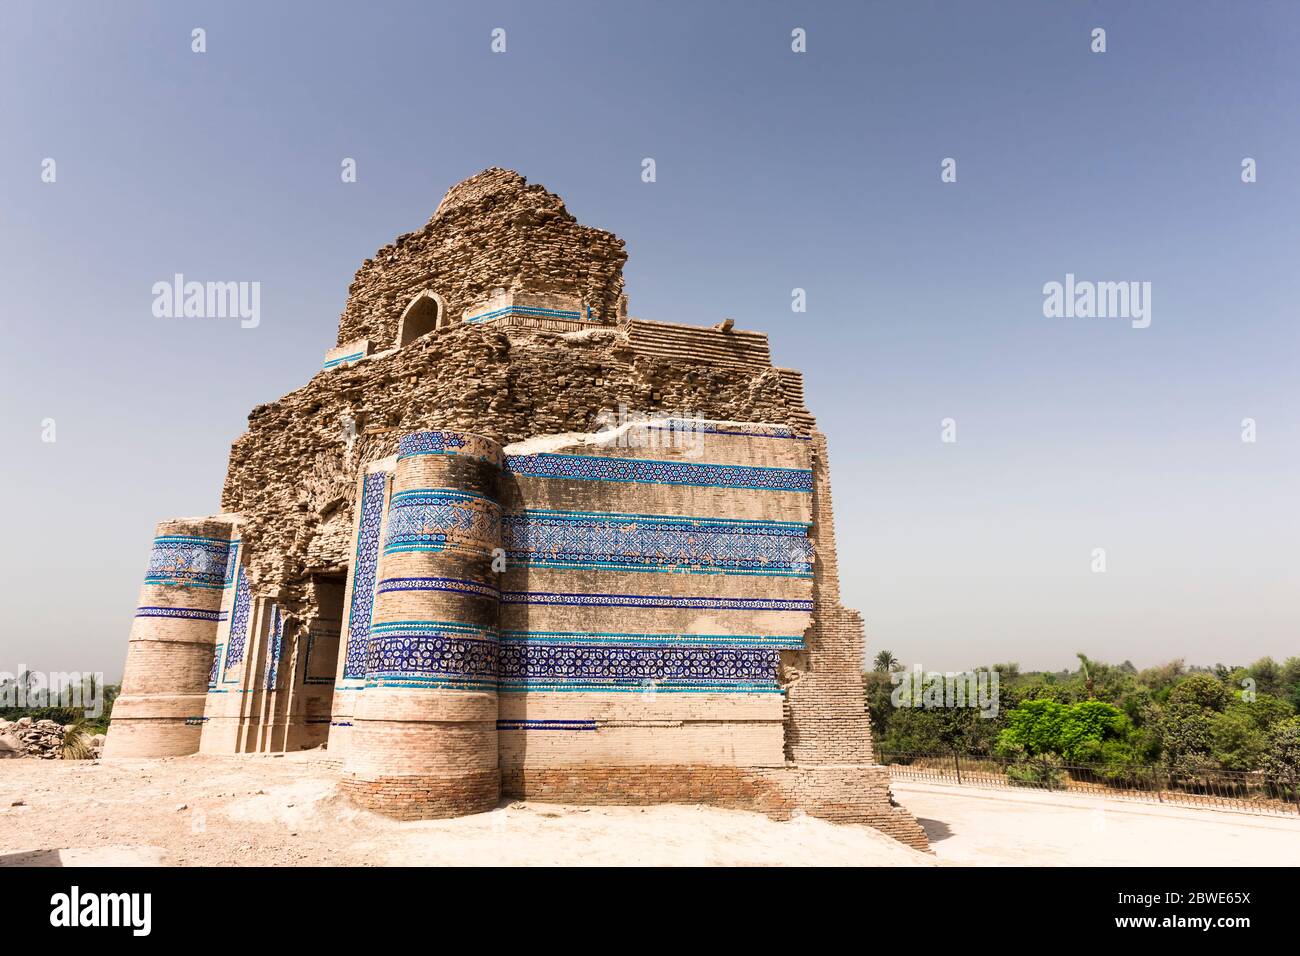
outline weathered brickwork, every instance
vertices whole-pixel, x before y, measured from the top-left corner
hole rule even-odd
[[[559,197],[510,170],[491,168],[450,189],[429,222],[419,231],[405,234],[364,262],[349,289],[348,301],[339,329],[338,346],[365,338],[381,349],[397,344],[397,321],[412,298],[425,289],[434,290],[445,302],[448,313],[455,318],[490,299],[496,290],[562,295],[589,309],[601,322],[615,321],[623,288],[622,267],[626,259],[623,241],[610,233],[578,224]]]
[[[108,746],[109,755],[271,752],[326,746],[338,763],[343,791],[360,805],[407,820],[490,810],[503,796],[582,803],[706,802],[787,817],[798,812],[874,826],[914,846],[926,845],[921,827],[890,798],[886,771],[874,765],[862,687],[863,619],[840,604],[826,442],[805,406],[799,373],[773,367],[765,335],[720,325],[702,328],[628,318],[622,289],[623,241],[575,222],[557,196],[495,168],[452,188],[429,223],[366,261],[352,285],[337,340],[308,384],[250,413],[248,430],[232,447],[219,517],[160,525]]]

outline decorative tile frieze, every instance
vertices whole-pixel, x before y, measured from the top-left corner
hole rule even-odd
[[[762,491],[777,491],[810,493],[812,489],[812,472],[808,469],[765,467],[655,460],[632,457],[611,457],[539,453],[506,456],[506,471],[521,477],[527,477],[671,485]]]
[[[533,591],[505,591],[501,593],[501,603],[511,605],[603,607],[616,607],[658,609],[683,609],[750,612],[760,611],[812,613],[813,600],[793,599],[675,595],[613,594],[594,592],[568,593]]]
[[[500,468],[503,463],[500,446],[489,440],[477,435],[451,431],[433,430],[406,434],[399,439],[398,461],[424,455],[459,455],[489,462]]]
[[[212,589],[223,589],[230,546],[230,540],[204,537],[167,535],[154,538],[145,579],[146,584]]]
[[[489,552],[498,545],[500,537],[501,509],[499,505],[487,497],[470,492],[442,488],[410,490],[394,494],[390,501],[383,554],[419,551],[440,552],[454,549]]]
[[[147,617],[185,619],[208,621],[220,621],[224,619],[221,612],[214,610],[198,608],[151,606],[139,606],[134,616],[138,618]]]
[[[791,577],[811,578],[813,553],[806,523],[651,515],[529,510],[502,518],[502,543],[510,562],[545,568],[574,568]]]
[[[495,689],[498,645],[495,629],[444,621],[375,622],[370,637],[366,668],[367,686],[439,686],[451,689]]]

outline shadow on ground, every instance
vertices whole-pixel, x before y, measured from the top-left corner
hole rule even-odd
[[[0,867],[62,867],[63,863],[59,850],[36,850],[24,852],[0,855]]]
[[[952,830],[946,823],[936,820],[920,818],[918,816],[917,820],[924,830],[931,844],[944,840],[952,836]]]

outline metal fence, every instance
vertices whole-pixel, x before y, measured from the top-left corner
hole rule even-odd
[[[926,781],[978,787],[1017,788],[1088,794],[1109,798],[1262,814],[1300,814],[1300,800],[1295,788],[1258,772],[1212,770],[1184,773],[1155,765],[1117,769],[1095,766],[1061,764],[1039,760],[1015,760],[986,755],[947,753],[878,752],[878,762],[889,767],[892,779]]]

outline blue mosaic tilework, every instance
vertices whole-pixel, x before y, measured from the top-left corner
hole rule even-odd
[[[159,536],[153,541],[145,583],[155,585],[174,585],[186,587],[220,589],[224,586],[224,579],[230,544],[229,540],[194,536]]]
[[[512,305],[464,318],[465,323],[475,323],[484,322],[507,316],[519,316],[576,320],[593,320],[590,307],[586,309],[586,315],[576,310],[564,310],[518,305]]]
[[[143,617],[150,617],[188,619],[211,621],[219,621],[223,619],[222,612],[197,608],[148,606],[139,606],[134,616],[138,618]]]
[[[392,494],[389,506],[387,532],[383,554],[419,551],[440,552],[450,550],[491,551],[487,543],[499,541],[501,516],[499,504],[484,496],[451,489],[419,489]],[[470,538],[470,543],[459,539]]]
[[[500,591],[493,585],[472,580],[442,577],[396,577],[379,580],[378,593],[413,591],[438,591],[458,593],[484,598],[496,601],[500,599]]]
[[[223,674],[243,661],[251,611],[251,592],[244,569],[241,565],[237,573],[235,597],[228,641],[226,659]],[[233,682],[227,678],[226,683]]]
[[[276,690],[279,663],[282,652],[283,628],[284,621],[279,605],[272,605],[272,613],[265,679],[265,689],[269,691]]]
[[[811,578],[813,553],[806,523],[650,515],[529,510],[502,518],[502,544],[512,565],[565,569],[579,568]]]
[[[217,685],[219,672],[224,644],[219,643],[214,646],[214,655],[210,671],[208,686],[209,690],[215,689]]]
[[[693,463],[634,458],[589,456],[540,453],[536,454],[506,456],[507,471],[519,476],[649,484],[678,485],[766,491],[812,492],[812,470],[800,469]]]
[[[352,597],[349,610],[344,678],[362,679],[365,675],[366,646],[368,642],[374,606],[376,577],[387,473],[378,472],[366,475],[358,505],[360,512],[360,524],[357,548],[354,564]]]
[[[454,455],[469,444],[467,437],[460,433],[445,431],[424,431],[404,435],[399,439],[398,460],[414,456],[438,454],[445,455]]]
[[[501,594],[502,603],[527,605],[613,607],[717,610],[754,611],[789,611],[811,613],[814,601],[799,599],[767,599],[744,597],[726,597],[543,592],[533,591],[506,591]]]
[[[723,635],[644,633],[576,632],[502,631],[499,638],[502,643],[559,644],[587,647],[612,647],[630,645],[641,647],[735,647],[785,649],[800,649],[804,646],[802,635]]]
[[[379,622],[373,625],[367,657],[366,674],[367,686],[430,686],[450,689],[495,690],[498,648],[495,629],[445,621]]]
[[[597,727],[596,720],[532,720],[520,719],[516,720],[502,719],[497,721],[497,729],[501,731],[526,730],[596,731]]]
[[[327,370],[338,366],[344,363],[357,361],[365,357],[365,352],[359,352],[328,360],[323,363],[322,369]]]
[[[238,556],[241,542],[236,538],[230,545],[223,583],[223,588],[230,588],[235,583],[238,566]]]
[[[567,692],[590,693],[600,692],[653,693],[782,693],[781,688],[774,683],[767,682],[751,683],[717,683],[646,679],[625,681],[565,681],[543,680],[498,681],[496,689],[499,694],[510,693]]]
[[[602,691],[606,690],[672,692],[778,692],[777,671],[780,650],[765,648],[671,646],[648,646],[625,644],[599,645],[526,640],[500,642],[498,689],[502,692],[533,691]]]
[[[500,446],[493,441],[474,434],[441,430],[432,430],[406,434],[399,438],[398,461],[420,456],[459,456],[485,462],[501,468],[503,461]]]

